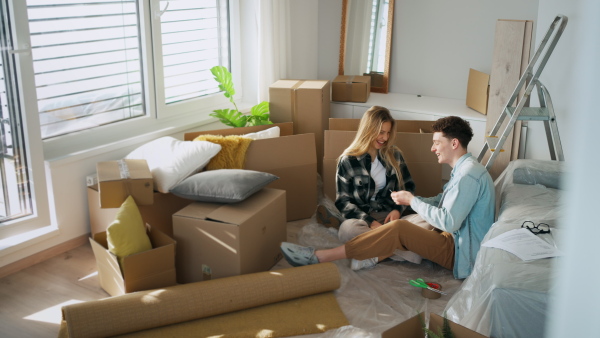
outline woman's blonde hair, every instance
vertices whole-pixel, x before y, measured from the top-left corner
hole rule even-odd
[[[398,189],[403,189],[403,183],[402,176],[399,165],[395,159],[394,150],[398,148],[394,145],[396,137],[396,122],[387,108],[379,106],[373,106],[366,111],[360,121],[357,134],[349,147],[345,149],[338,159],[338,163],[343,156],[359,156],[368,152],[374,140],[376,140],[381,130],[383,123],[387,122],[391,123],[390,135],[387,141],[379,151],[380,158],[382,159],[386,169],[393,169],[398,177]]]

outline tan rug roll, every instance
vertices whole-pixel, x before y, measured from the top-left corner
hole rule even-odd
[[[174,286],[162,289],[138,292],[116,297],[70,305],[63,307],[63,318],[66,322],[66,330],[69,337],[103,337],[119,335],[213,316],[275,303],[335,290],[340,287],[341,277],[336,265],[332,263],[324,263],[309,266],[257,273]]]

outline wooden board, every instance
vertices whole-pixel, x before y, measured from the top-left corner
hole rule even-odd
[[[487,110],[486,135],[489,135],[516,86],[527,63],[523,67],[524,59],[528,60],[531,40],[531,29],[527,29],[527,25],[531,26],[532,21],[516,20],[497,20],[492,65],[490,77],[490,91]],[[503,146],[504,151],[498,155],[489,171],[494,180],[498,177],[510,161],[513,148],[518,152],[518,144],[513,143],[514,128]],[[497,134],[498,137],[509,121],[507,116]],[[491,153],[489,151],[484,157],[483,163],[486,163]]]

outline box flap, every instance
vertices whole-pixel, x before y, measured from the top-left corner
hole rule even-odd
[[[268,125],[263,125],[246,127],[230,128],[192,132],[186,133],[184,135],[184,141],[191,141],[200,135],[221,135],[225,136],[232,135],[242,135],[246,134],[260,131],[268,129],[277,126],[280,128],[280,136],[284,136],[293,135],[293,122],[284,122],[280,123],[275,123]]]
[[[261,171],[267,171],[273,169],[292,167],[307,164],[317,164],[316,151],[314,134],[305,134],[286,136],[277,138],[256,140],[251,143],[247,150],[246,157],[245,169]],[[273,154],[277,154],[276,158]]]
[[[325,138],[324,159],[337,159],[342,153],[351,143],[356,135],[356,131],[334,130],[325,130]]]
[[[489,94],[489,87],[490,75],[482,72],[480,72],[474,69],[470,69],[469,72],[466,99],[466,105],[471,108],[483,114],[487,114],[487,106]]]

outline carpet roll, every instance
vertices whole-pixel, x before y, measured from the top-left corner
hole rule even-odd
[[[336,265],[331,262],[313,265],[237,276],[174,286],[161,289],[138,292],[110,298],[65,306],[62,310],[64,319],[69,337],[104,337],[124,334],[188,321],[279,302],[335,290],[340,287],[341,277]]]

